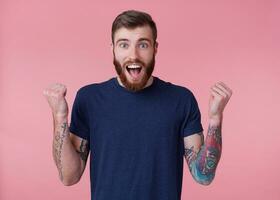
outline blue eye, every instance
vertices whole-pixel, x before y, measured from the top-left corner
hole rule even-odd
[[[121,43],[120,42],[119,47],[123,48],[127,48],[128,46],[128,44],[126,43]]]
[[[146,43],[140,43],[139,46],[141,48],[148,48],[148,44]]]

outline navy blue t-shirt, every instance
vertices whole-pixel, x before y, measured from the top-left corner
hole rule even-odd
[[[203,131],[200,113],[196,99],[189,89],[164,81],[159,78],[154,76],[153,83],[149,86],[137,92],[133,92],[120,85],[116,77],[110,79],[101,83],[96,83],[82,87],[77,93],[73,106],[70,127],[70,132],[90,142],[90,164],[91,200],[180,200],[181,196],[184,156],[184,146],[183,137]]]

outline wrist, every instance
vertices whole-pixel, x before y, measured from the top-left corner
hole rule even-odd
[[[212,126],[217,126],[221,125],[223,118],[223,116],[221,115],[217,116],[214,116],[209,118],[209,125]]]
[[[67,114],[53,114],[53,118],[55,123],[58,124],[63,123],[67,123],[68,122],[68,118]]]

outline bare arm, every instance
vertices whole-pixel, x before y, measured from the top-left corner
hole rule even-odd
[[[88,145],[88,141],[81,138],[70,133],[69,130],[68,124],[66,120],[55,120],[54,128],[55,127],[54,133],[53,144],[53,157],[58,170],[60,180],[61,180],[64,185],[72,185],[78,182],[83,174],[88,156],[89,150]]]
[[[204,136],[202,132],[184,138],[184,143],[185,151],[184,155],[186,159],[190,171],[194,179],[199,183],[205,185],[209,185],[213,180],[215,176],[216,169],[220,159],[222,150],[222,137],[221,133],[223,116],[223,111],[232,94],[231,89],[227,87],[224,83],[220,82],[211,87],[211,93],[209,101],[209,124],[205,142],[204,141]]]
[[[83,173],[86,165],[86,161],[88,156],[89,150],[87,141],[69,132],[68,119],[68,108],[67,103],[65,99],[66,91],[66,86],[59,84],[53,84],[48,88],[44,90],[44,94],[47,99],[50,106],[52,110],[53,118],[53,125],[54,129],[53,134],[53,147],[52,145],[53,153],[53,157],[58,170],[60,181],[65,185],[72,185],[78,182]]]
[[[204,137],[202,132],[197,134],[192,135],[184,138],[185,153],[184,155],[186,159],[190,171],[194,179],[199,183],[205,185],[209,185],[213,181],[215,174],[216,169],[221,156],[222,147],[221,130],[221,124],[211,124],[210,122],[205,142],[204,144]]]

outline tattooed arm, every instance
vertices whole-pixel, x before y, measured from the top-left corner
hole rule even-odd
[[[189,169],[194,179],[199,183],[205,185],[209,185],[213,181],[215,174],[216,169],[221,156],[222,147],[221,130],[221,123],[212,123],[210,122],[207,134],[205,144],[204,141],[204,137],[203,132],[189,136],[184,138],[185,153],[184,155],[186,159]]]
[[[221,156],[222,146],[222,139],[221,132],[223,116],[223,111],[230,98],[232,94],[232,90],[226,86],[223,82],[220,82],[211,87],[211,93],[209,101],[209,124],[205,142],[204,141],[204,136],[202,132],[200,133],[185,137],[184,140],[185,151],[184,155],[188,164],[190,172],[195,180],[199,183],[205,185],[209,185],[213,180],[215,176],[216,169]]]
[[[58,170],[60,180],[61,180],[64,185],[73,185],[79,181],[84,171],[89,152],[88,141],[81,138],[69,132],[68,124],[66,120],[55,120],[55,128],[53,142],[53,157]]]
[[[68,106],[65,98],[66,92],[66,86],[57,83],[52,85],[45,89],[43,93],[47,100],[52,111],[54,125],[53,140],[53,147],[52,145],[53,153],[53,157],[58,170],[59,175],[60,179],[64,185],[72,185],[78,182],[84,171],[89,151],[88,145],[87,141],[74,135],[69,132],[68,121],[67,122],[68,114]]]

